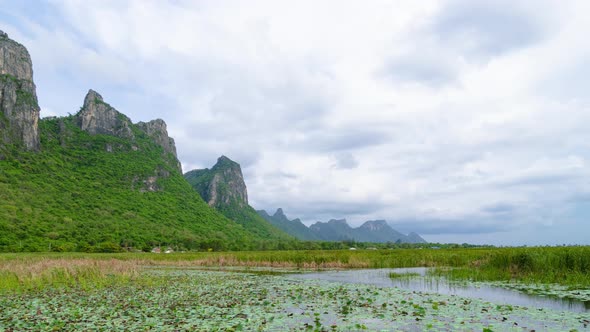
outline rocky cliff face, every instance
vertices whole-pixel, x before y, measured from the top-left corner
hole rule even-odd
[[[89,90],[84,100],[83,106],[78,115],[78,122],[81,129],[91,134],[103,134],[132,139],[134,136],[131,128],[132,122],[128,117],[119,112],[103,100],[102,96],[93,90]]]
[[[134,124],[128,117],[121,113],[104,101],[103,97],[97,92],[91,89],[85,97],[83,106],[77,116],[77,122],[80,129],[93,135],[100,134],[104,134],[135,141],[134,128],[143,131],[155,143],[163,148],[165,154],[170,153],[174,156],[172,163],[175,168],[182,172],[180,163],[177,159],[176,149],[174,140],[168,136],[167,127],[166,123],[160,119]],[[107,151],[113,151],[113,146],[106,146]]]
[[[162,147],[165,153],[171,153],[177,159],[177,153],[174,139],[168,136],[167,127],[166,123],[161,119],[157,119],[147,122],[140,122],[136,125],[143,131],[157,144]],[[180,162],[178,162],[176,167],[181,173],[182,171]]]
[[[239,164],[222,155],[211,169],[194,170],[186,173],[185,177],[200,194],[203,199],[211,206],[221,208],[232,205],[236,205],[241,208],[248,206],[247,190]]]
[[[149,136],[153,139],[155,143],[159,145],[163,148],[166,153],[172,153],[177,158],[177,153],[174,139],[168,136],[167,127],[166,123],[161,119],[158,119],[147,122],[140,122],[136,125],[145,132]]]
[[[40,146],[38,125],[40,108],[38,104],[35,85],[33,81],[32,61],[26,47],[8,38],[7,34],[0,30],[0,145],[7,144],[14,144],[30,150],[38,150]]]

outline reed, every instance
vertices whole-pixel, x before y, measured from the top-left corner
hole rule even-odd
[[[0,291],[10,290],[15,291],[25,291],[38,290],[49,287],[60,288],[78,287],[84,289],[89,289],[128,282],[138,277],[140,269],[140,262],[136,260],[102,259],[90,258],[46,258],[42,259],[34,258],[0,260]]]
[[[394,250],[272,251],[216,252],[199,252],[166,254],[134,253],[100,254],[70,253],[0,254],[0,290],[34,290],[49,287],[70,287],[91,288],[120,283],[145,281],[142,272],[143,268],[152,266],[185,267],[266,267],[308,269],[394,268],[403,267],[439,267],[436,273],[459,279],[482,280],[514,280],[539,283],[553,283],[575,287],[590,288],[590,246],[576,247],[487,248],[479,249],[400,249]]]

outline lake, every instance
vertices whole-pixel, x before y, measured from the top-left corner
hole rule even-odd
[[[590,312],[590,303],[577,300],[551,297],[533,294],[529,294],[514,290],[478,283],[453,282],[441,277],[431,277],[426,275],[429,268],[419,267],[417,268],[372,269],[327,271],[296,274],[289,274],[289,278],[321,280],[335,282],[365,284],[375,285],[383,287],[392,287],[419,292],[436,293],[448,295],[453,295],[470,298],[477,298],[497,304],[505,304],[536,308],[544,308],[563,311],[582,312]],[[413,273],[419,274],[419,276],[409,277],[389,278],[390,273],[396,273],[400,274]]]

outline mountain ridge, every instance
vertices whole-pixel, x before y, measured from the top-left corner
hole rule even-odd
[[[283,210],[279,207],[273,216],[270,215],[264,210],[257,211],[261,216],[281,229],[301,240],[345,241],[371,242],[382,243],[388,242],[409,243],[426,243],[426,241],[416,233],[412,232],[407,235],[405,235],[395,230],[384,220],[373,220],[367,221],[358,227],[352,227],[347,223],[346,219],[332,219],[327,222],[317,222],[307,227],[298,219],[289,220],[285,215]]]

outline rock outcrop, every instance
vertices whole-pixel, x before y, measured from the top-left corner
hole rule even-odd
[[[135,137],[131,128],[132,122],[128,117],[118,111],[103,100],[102,96],[93,90],[89,90],[84,100],[83,106],[78,115],[78,122],[81,129],[93,135],[98,134],[103,134],[110,135],[122,138],[131,139]]]
[[[28,150],[38,151],[40,147],[38,123],[40,110],[38,104],[35,85],[33,79],[32,61],[27,49],[22,45],[10,39],[6,33],[0,31],[0,146],[7,144],[12,144],[23,147]]]
[[[157,119],[147,122],[138,122],[137,125],[143,131],[154,140],[154,142],[162,147],[166,153],[172,153],[177,158],[177,153],[174,139],[168,136],[167,127],[166,123],[161,119]]]
[[[174,139],[168,136],[167,127],[166,123],[161,119],[158,119],[147,122],[139,122],[135,125],[144,132],[157,144],[162,147],[165,153],[169,153],[173,155],[176,160],[176,164],[175,166],[182,174],[182,168],[180,163],[177,159],[177,153]]]
[[[240,165],[225,156],[218,157],[216,164],[210,169],[193,170],[183,174],[185,178],[209,206],[213,207],[228,218],[241,225],[247,230],[257,235],[267,239],[290,240],[294,238],[273,225],[258,214],[248,203],[248,196]]]
[[[231,160],[225,156],[218,157],[216,164],[210,169],[194,170],[186,173],[185,177],[198,192],[205,201],[211,206],[220,208],[232,205],[236,205],[241,208],[248,206],[247,190],[239,164]]]
[[[83,106],[77,116],[77,122],[80,129],[93,135],[100,134],[109,135],[129,140],[133,143],[136,139],[134,129],[142,131],[156,144],[162,147],[164,154],[172,154],[174,158],[169,159],[171,164],[180,172],[182,172],[181,165],[177,158],[175,143],[173,139],[168,136],[167,127],[166,123],[160,119],[135,124],[125,115],[121,113],[104,101],[103,97],[96,91],[90,89],[85,97]],[[112,152],[113,146],[107,145],[105,150]],[[135,145],[131,148],[135,150],[139,148]]]

